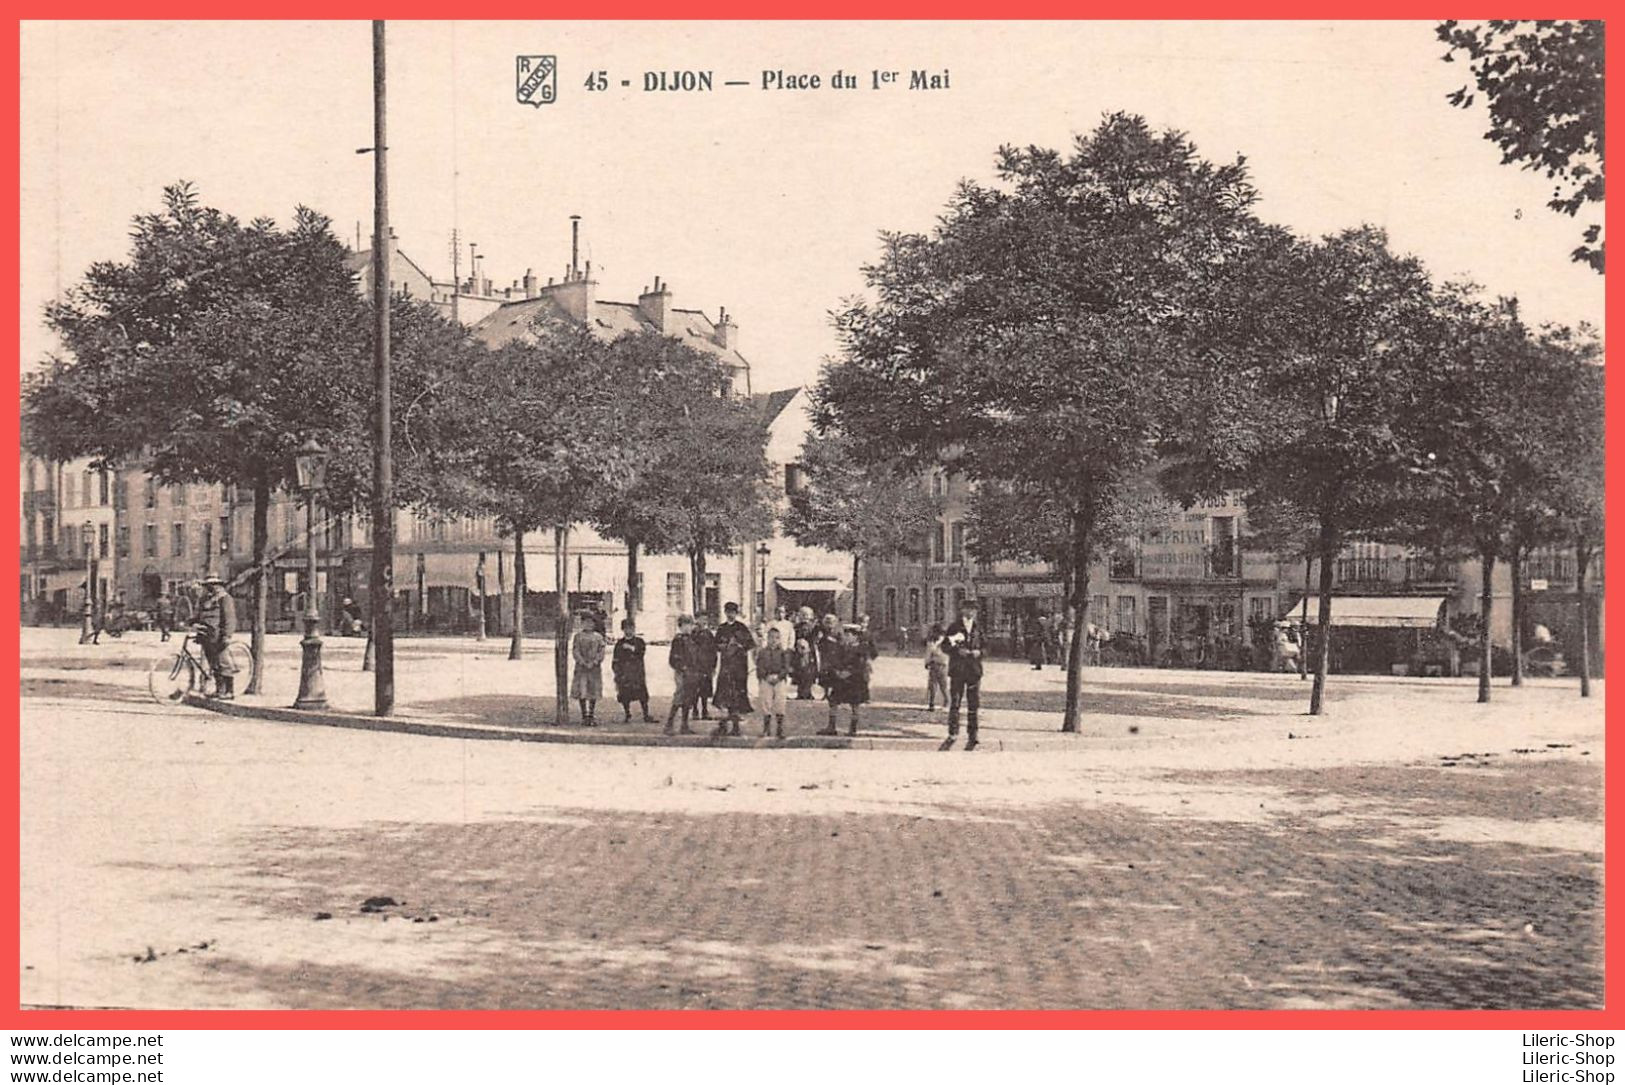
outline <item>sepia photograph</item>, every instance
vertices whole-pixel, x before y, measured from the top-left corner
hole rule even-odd
[[[20,29],[19,991],[22,1012],[58,1010],[1373,1011],[1520,1010],[1604,1009],[1604,35],[1601,21],[1094,22],[398,21],[369,22],[24,22]]]

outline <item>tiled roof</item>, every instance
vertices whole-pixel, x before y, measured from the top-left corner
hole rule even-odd
[[[764,425],[770,425],[797,395],[801,390],[800,386],[757,394],[751,397],[752,406],[756,409]]]
[[[566,312],[551,294],[545,292],[541,297],[506,302],[472,326],[474,337],[490,346],[501,346],[528,335],[536,319],[567,319]],[[749,363],[737,350],[720,346],[715,339],[715,325],[704,312],[675,308],[668,311],[668,334],[691,347],[715,356],[729,366],[748,367]],[[635,303],[594,300],[591,316],[591,330],[602,338],[613,339],[624,333],[655,329]]]

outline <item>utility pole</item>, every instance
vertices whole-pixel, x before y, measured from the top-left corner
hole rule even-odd
[[[460,327],[459,316],[458,295],[460,291],[460,247],[458,231],[454,228],[451,234],[450,245],[453,264],[453,289],[451,301],[451,317],[453,324]]]
[[[393,609],[393,527],[390,360],[390,236],[387,199],[385,21],[376,19],[372,25],[374,101],[375,216],[373,247],[375,328],[374,360],[377,403],[374,457],[373,548],[370,584],[375,685],[375,716],[389,716],[394,704]]]

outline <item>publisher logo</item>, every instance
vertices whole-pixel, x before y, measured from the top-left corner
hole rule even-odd
[[[516,98],[519,103],[538,107],[554,102],[556,95],[556,57],[552,55],[516,56]]]

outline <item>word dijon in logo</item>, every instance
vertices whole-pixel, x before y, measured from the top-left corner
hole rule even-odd
[[[519,103],[538,107],[555,102],[557,90],[556,84],[557,68],[555,55],[521,55],[516,57],[516,98]]]

